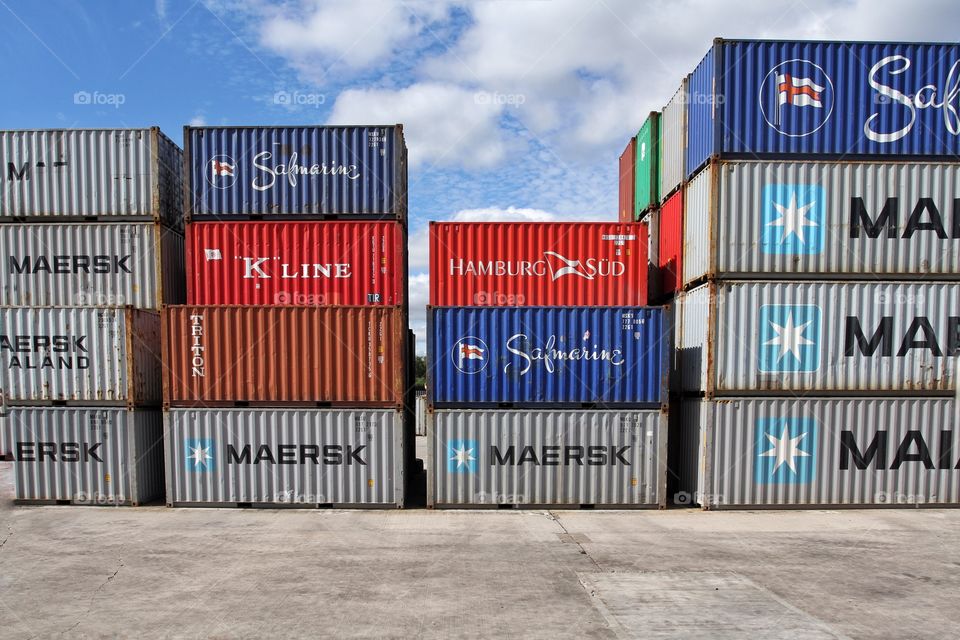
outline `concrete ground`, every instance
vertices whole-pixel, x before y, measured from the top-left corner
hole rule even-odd
[[[0,637],[320,637],[408,637],[869,638],[956,637],[960,626],[960,510],[891,510],[707,513],[689,510],[657,512],[545,511],[297,511],[13,506],[10,463],[0,465]]]

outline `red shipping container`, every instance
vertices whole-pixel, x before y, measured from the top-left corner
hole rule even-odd
[[[680,189],[664,202],[660,210],[658,266],[661,274],[662,294],[671,296],[682,286],[682,260],[683,234],[682,230],[683,214],[683,203],[684,187]]]
[[[430,305],[437,306],[642,306],[647,305],[647,227],[635,223],[462,223],[430,222]]]
[[[635,204],[636,182],[635,176],[636,164],[636,139],[634,136],[630,141],[619,159],[619,222],[634,222],[635,212]]]
[[[357,305],[380,305],[391,306],[403,304],[405,275],[404,228],[399,222],[198,222],[187,226],[186,245],[188,304],[280,306]]]

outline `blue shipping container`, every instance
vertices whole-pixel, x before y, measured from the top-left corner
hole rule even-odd
[[[712,156],[743,158],[817,154],[840,156],[932,156],[957,160],[960,149],[960,45],[828,42],[734,41],[717,40],[690,77],[686,171],[688,179]]]
[[[186,214],[192,219],[243,219],[251,217],[290,218],[302,219],[323,217],[406,220],[406,148],[401,124],[396,126],[301,127],[184,127],[186,181]]]
[[[428,386],[431,403],[435,406],[498,404],[603,404],[658,405],[666,400],[670,332],[664,309],[637,307],[522,307],[500,308],[478,307],[437,307],[428,309],[428,360],[430,364]]]

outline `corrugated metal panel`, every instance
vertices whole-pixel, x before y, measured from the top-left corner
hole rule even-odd
[[[668,323],[661,308],[621,307],[617,308],[549,307],[480,308],[428,308],[428,390],[433,406],[454,403],[550,403],[659,404],[666,396],[667,359],[670,347],[666,332]]]
[[[715,46],[711,48],[689,77],[689,99],[687,109],[687,147],[685,155],[685,175],[689,178],[693,176],[713,154],[717,145],[715,141],[717,131],[714,124],[717,117],[718,101],[715,83],[717,59]]]
[[[0,306],[89,306],[100,307],[133,306],[139,308],[158,309],[162,303],[183,302],[183,236],[161,226],[148,223],[81,223],[77,224],[18,224],[0,225],[0,261],[4,275]]]
[[[683,220],[684,190],[682,189],[668,199],[657,213],[660,218],[659,235],[658,265],[661,279],[661,292],[665,295],[672,295],[682,286],[683,234]]]
[[[430,457],[428,491],[428,506],[525,505],[585,505],[661,507],[665,505],[667,428],[664,414],[659,411],[500,411],[454,410],[429,413],[428,444]]]
[[[185,127],[187,187],[189,191],[186,205],[188,216],[225,218],[249,216],[270,216],[303,217],[332,215],[406,219],[406,149],[401,125],[389,126],[305,127]]]
[[[960,284],[934,283],[725,282],[715,285],[717,301],[708,308],[709,319],[705,332],[689,326],[701,323],[688,304],[683,309],[683,358],[700,355],[700,365],[684,365],[684,371],[701,370],[700,378],[683,375],[684,390],[743,396],[769,392],[793,392],[945,394],[955,389],[954,357],[960,354]]]
[[[647,225],[648,241],[648,277],[647,281],[648,293],[648,303],[659,303],[663,297],[662,284],[662,278],[659,267],[660,257],[660,214],[658,209],[654,209],[646,214],[643,223]]]
[[[0,391],[6,402],[14,404],[57,401],[106,403],[159,406],[161,399],[160,360],[160,315],[155,312],[126,309],[64,308],[0,308]]]
[[[239,503],[301,505],[390,505],[403,506],[404,476],[403,413],[394,410],[330,409],[285,410],[273,409],[222,409],[215,410],[173,409],[165,412],[167,501],[169,505],[235,505]]]
[[[0,457],[5,458],[12,455],[12,438],[10,432],[9,420],[7,418],[7,410],[5,406],[0,406]]]
[[[174,306],[164,310],[164,399],[172,405],[197,406],[234,402],[293,403],[375,403],[381,406],[399,406],[403,403],[406,330],[406,317],[399,307],[246,307]]]
[[[660,113],[655,111],[650,113],[635,138],[636,157],[635,182],[635,195],[634,210],[637,220],[647,210],[659,203],[660,157],[659,143],[660,135]]]
[[[960,218],[954,215],[960,196],[960,165],[948,164],[781,162],[725,162],[712,164],[693,179],[687,189],[687,223],[684,280],[688,283],[708,275],[721,278],[741,276],[771,278],[777,275],[816,275],[833,278],[872,274],[902,277],[932,275],[948,279],[960,279]]]
[[[248,222],[225,223],[193,223],[187,228],[188,304],[290,305],[399,305],[404,303],[405,275],[404,271],[405,231],[399,222]]]
[[[660,157],[660,187],[659,192],[661,201],[671,194],[681,183],[685,177],[686,125],[688,78],[684,78],[679,88],[672,98],[663,108],[661,118],[661,136],[659,145]]]
[[[142,504],[162,497],[163,483],[162,412],[158,410],[136,410],[100,408],[11,408],[8,414],[15,456],[14,473],[16,499],[24,501],[68,501],[72,503],[89,505]]]
[[[712,147],[698,147],[686,165],[695,169],[711,155],[806,154],[893,156],[916,155],[957,157],[960,152],[960,123],[955,112],[956,64],[960,58],[960,45],[952,44],[750,41],[717,41],[712,54],[718,58],[710,95],[717,102]],[[697,117],[694,124],[703,126],[703,118]],[[707,130],[693,136],[707,138]]]
[[[675,337],[677,368],[680,380],[674,380],[672,384],[675,389],[679,386],[682,391],[699,391],[706,377],[710,323],[715,314],[714,302],[711,298],[714,289],[708,286],[703,286],[684,292],[680,292],[675,299]]]
[[[426,392],[422,391],[418,391],[415,396],[415,416],[416,436],[426,436],[427,432],[427,420],[426,416],[427,402]]]
[[[928,504],[957,504],[960,500],[960,475],[957,471],[957,407],[954,399],[913,398],[757,399],[739,398],[717,402],[695,401],[700,407],[684,420],[697,421],[690,429],[701,429],[700,465],[703,471],[699,498],[706,507],[875,505],[886,506],[914,506]]]
[[[146,129],[77,129],[0,131],[0,165],[4,170],[4,187],[0,191],[0,217],[34,218],[38,221],[57,221],[79,217],[94,217],[100,219],[148,220],[182,228],[182,200],[176,199],[181,193],[181,150],[156,128]]]
[[[641,225],[616,223],[448,223],[430,222],[430,304],[437,306],[521,306],[554,305],[611,306],[647,304],[647,248]]]
[[[637,143],[635,138],[631,138],[626,148],[619,158],[619,211],[618,218],[620,222],[633,222],[635,218],[635,199],[636,179],[635,174],[637,155]]]

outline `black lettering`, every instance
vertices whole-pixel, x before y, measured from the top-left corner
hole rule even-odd
[[[361,445],[355,448],[348,445],[347,450],[349,458],[348,460],[348,464],[353,464],[354,460],[358,464],[362,466],[366,466],[367,464],[365,460],[360,455],[363,450],[366,449],[367,445]]]
[[[624,446],[617,450],[614,455],[615,459],[620,461],[623,465],[627,466],[631,465],[630,461],[625,458],[625,452],[631,448],[630,446]]]
[[[80,459],[80,449],[78,443],[70,442],[61,443],[61,462],[78,462]],[[85,456],[85,462],[87,459]]]
[[[911,238],[914,232],[920,230],[931,230],[935,231],[940,239],[947,239],[947,234],[944,228],[941,215],[932,198],[925,197],[919,199],[908,221],[903,234],[904,239]],[[930,213],[930,221],[922,223],[921,219],[925,211]]]
[[[934,330],[929,321],[926,317],[921,316],[914,318],[904,337],[897,355],[898,357],[902,357],[911,349],[930,349],[931,355],[939,357],[943,355],[937,340]],[[917,340],[917,333],[922,331],[924,335],[924,340]]]
[[[227,458],[228,464],[249,464],[251,459],[251,448],[249,444],[245,445],[239,454],[232,444],[227,444]]]
[[[268,445],[260,445],[253,463],[258,464],[262,461],[267,461],[276,465],[276,461],[271,450]]]
[[[28,163],[24,162],[21,166],[20,170],[18,172],[16,165],[12,162],[8,162],[7,180],[29,180],[28,168],[29,169]]]
[[[17,442],[17,460],[24,462],[36,462],[35,446],[33,442]]]
[[[558,466],[560,463],[560,446],[547,446],[543,447],[542,456],[542,464],[546,466]]]
[[[858,318],[854,316],[846,317],[844,356],[849,357],[854,356],[854,346],[858,347],[862,355],[871,356],[880,348],[880,356],[892,356],[893,344],[893,316],[884,316],[876,330],[868,341]]]
[[[341,465],[343,462],[342,448],[338,445],[325,445],[323,448],[323,454],[324,464],[331,465]]]
[[[278,452],[278,456],[279,464],[297,464],[296,453],[296,446],[291,444],[281,444],[277,446]]]
[[[534,450],[532,446],[525,446],[522,450],[519,458],[517,462],[518,465],[522,465],[526,462],[531,462],[535,465],[539,465],[540,463]]]
[[[30,256],[25,256],[19,264],[15,256],[9,256],[8,261],[9,272],[17,274],[30,273]]]
[[[923,463],[926,469],[933,469],[934,465],[927,445],[920,431],[916,430],[909,430],[905,436],[899,446],[896,455],[890,468],[898,470],[903,462],[913,462],[918,461]],[[910,449],[915,443],[918,450],[914,453],[910,453]]]
[[[495,465],[501,465],[514,464],[515,458],[515,447],[512,445],[508,447],[502,457],[497,445],[491,445],[490,449],[492,464]]]
[[[879,237],[885,225],[886,227],[886,236],[891,239],[896,238],[897,234],[899,206],[899,199],[895,197],[888,198],[875,221],[871,219],[862,198],[856,197],[851,199],[850,222],[850,237],[855,239],[859,238],[861,225],[869,238],[875,239]]]
[[[316,445],[300,445],[300,455],[301,463],[305,464],[307,460],[311,460],[314,465],[319,465],[320,448]]]
[[[582,466],[583,464],[583,459],[585,452],[583,446],[567,446],[564,451],[564,464],[569,465],[572,460],[576,461],[577,465]]]
[[[607,464],[607,448],[604,446],[591,446],[587,448],[587,466],[598,466]]]
[[[861,454],[852,431],[846,430],[841,432],[840,441],[841,447],[840,470],[848,470],[851,454],[855,466],[859,469],[867,469],[875,458],[879,459],[879,468],[884,468],[887,451],[887,431],[882,430],[877,432],[866,451]]]

